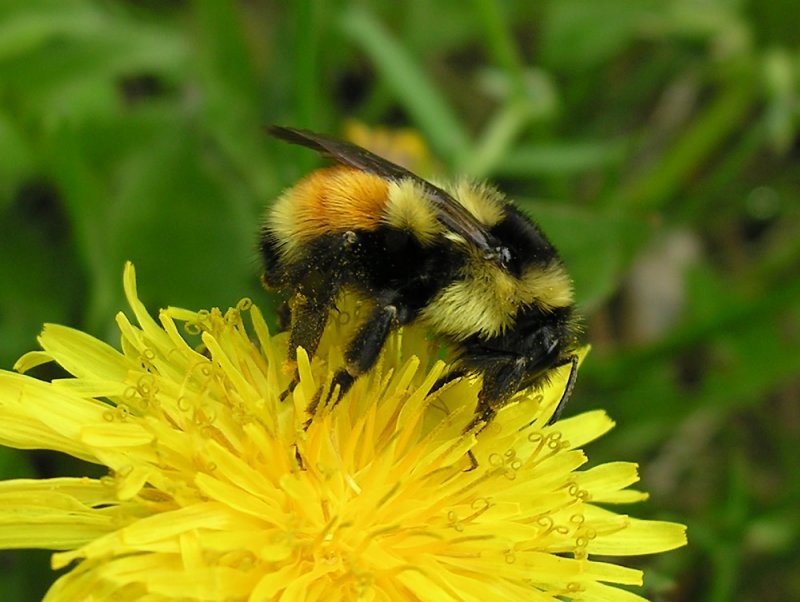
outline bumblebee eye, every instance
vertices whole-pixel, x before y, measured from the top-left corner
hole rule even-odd
[[[554,329],[547,326],[542,326],[532,333],[525,341],[525,348],[536,351],[533,358],[534,363],[537,364],[548,358],[552,358],[557,352],[561,345],[561,339]]]
[[[508,269],[512,261],[512,255],[510,249],[504,246],[496,246],[490,252],[489,257],[503,268]]]
[[[545,337],[545,341],[546,351],[547,355],[552,355],[559,343],[558,337],[551,335]]]
[[[492,249],[491,259],[498,265],[506,271],[518,278],[520,277],[521,269],[519,258],[508,246],[497,246]]]
[[[506,247],[500,247],[499,254],[501,262],[504,267],[508,267],[511,263],[512,259],[512,255],[510,250]]]

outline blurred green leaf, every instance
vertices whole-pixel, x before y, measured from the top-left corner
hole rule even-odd
[[[540,226],[561,254],[575,285],[578,303],[587,311],[591,311],[615,290],[620,279],[630,265],[635,254],[652,233],[647,223],[621,214],[580,209],[575,207],[548,203],[519,200],[519,203]]]
[[[367,53],[399,100],[438,152],[452,164],[460,165],[467,146],[468,136],[447,102],[422,68],[405,48],[388,33],[366,10],[352,6],[343,11],[340,23],[343,31]]]
[[[62,224],[57,220],[46,228],[40,228],[37,220],[40,207],[34,199],[27,206],[4,210],[0,225],[0,257],[4,258],[0,264],[0,368],[11,368],[21,350],[35,348],[35,338],[41,330],[44,316],[49,321],[69,323],[75,320],[82,282],[77,264],[63,235],[58,231]]]
[[[635,36],[641,20],[651,14],[658,3],[646,0],[596,0],[590,3],[580,0],[561,0],[552,4],[544,23],[544,29],[542,39],[542,54],[545,63],[567,69],[588,69],[608,61],[625,48]]]
[[[77,118],[84,116],[113,115],[120,108],[117,87],[125,76],[141,73],[157,73],[169,79],[175,78],[180,70],[185,68],[186,46],[167,26],[144,23],[90,8],[88,3],[69,3],[53,14],[46,10],[12,19],[5,26],[16,31],[15,25],[26,32],[33,27],[29,21],[36,23],[35,43],[21,44],[12,55],[9,49],[4,61],[0,52],[0,77],[8,90],[25,90],[25,103],[21,108],[30,115],[40,114],[46,123],[52,123],[59,117]],[[0,39],[3,39],[3,26],[0,24]],[[25,21],[20,26],[16,20]]]
[[[24,134],[8,113],[0,111],[0,210],[5,209],[12,199],[15,191],[24,181],[28,177],[32,175],[34,167],[34,155],[29,143]]]
[[[755,91],[750,80],[744,79],[737,82],[724,91],[682,132],[659,160],[636,176],[622,192],[620,200],[623,206],[640,209],[656,209],[673,199],[709,158],[737,128],[751,108]]]
[[[620,141],[559,141],[525,144],[521,144],[509,150],[495,168],[495,173],[499,176],[522,177],[556,175],[575,175],[611,166],[619,166],[626,155],[627,145]]]

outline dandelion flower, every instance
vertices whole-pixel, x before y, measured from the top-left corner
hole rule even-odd
[[[358,381],[338,406],[320,409],[306,430],[305,406],[342,357],[340,343],[357,311],[335,315],[315,359],[298,354],[300,383],[285,403],[278,400],[288,381],[281,368],[286,352],[286,337],[270,335],[260,311],[247,300],[226,312],[164,309],[154,321],[137,297],[133,266],[127,265],[123,283],[136,323],[118,314],[121,351],[74,329],[47,324],[39,340],[43,350],[24,355],[15,366],[20,373],[48,360],[57,362],[73,376],[47,383],[19,373],[0,372],[0,443],[17,448],[55,450],[108,468],[108,476],[95,480],[87,477],[0,481],[0,548],[51,548],[53,568],[69,568],[51,587],[45,600],[593,600],[626,601],[642,599],[616,585],[641,585],[641,571],[608,562],[607,557],[661,552],[685,544],[684,528],[677,524],[635,519],[607,507],[642,500],[645,494],[627,488],[637,480],[636,465],[618,462],[582,469],[587,459],[580,447],[612,428],[604,412],[590,412],[547,425],[567,376],[563,373],[539,394],[520,395],[478,436],[462,434],[475,406],[479,383],[465,379],[433,395],[426,395],[445,368],[423,333],[409,327],[392,337],[377,368]],[[470,449],[479,466],[468,471]]]

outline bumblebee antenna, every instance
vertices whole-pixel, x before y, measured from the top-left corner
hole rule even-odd
[[[571,396],[573,390],[577,379],[578,359],[577,355],[574,354],[570,356],[569,361],[571,365],[570,372],[566,386],[551,418],[547,423],[548,426],[556,422],[562,412],[564,407]]]

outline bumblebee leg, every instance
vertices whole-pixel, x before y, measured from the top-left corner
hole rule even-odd
[[[475,416],[471,422],[467,426],[464,430],[464,434],[471,434],[478,435],[492,420],[496,414],[496,410],[492,407],[488,405],[481,407],[481,403],[479,400],[479,406]],[[464,472],[470,472],[478,468],[479,464],[471,448],[467,453],[470,464],[469,468],[465,469]]]
[[[526,368],[524,358],[510,357],[493,362],[484,373],[483,380],[483,385],[478,397],[478,404],[475,417],[465,430],[465,432],[473,431],[477,434],[487,426],[495,416],[498,410],[502,408],[519,388],[522,382]]]
[[[289,337],[289,344],[285,370],[293,371],[293,377],[285,390],[280,394],[279,398],[282,402],[293,392],[299,382],[299,375],[296,370],[297,348],[302,346],[311,357],[316,350],[322,335],[328,316],[331,301],[321,303],[298,293],[292,303],[292,325]]]
[[[345,367],[335,373],[329,388],[325,404],[333,402],[333,406],[346,394],[357,378],[373,367],[390,332],[397,324],[398,308],[394,305],[388,304],[374,309],[370,315],[351,341],[345,354]],[[313,417],[320,405],[323,388],[321,386],[306,411]],[[333,397],[338,386],[338,394]]]
[[[348,372],[355,377],[359,376],[373,367],[390,332],[398,323],[398,307],[392,304],[388,304],[374,309],[348,346],[345,356]]]
[[[279,306],[276,313],[278,324],[280,331],[285,331],[291,328],[291,310],[289,305],[288,300],[284,300]]]
[[[310,296],[300,293],[295,296],[291,304],[291,329],[289,338],[288,361],[296,363],[297,355],[297,348],[302,347],[311,357],[315,353],[324,330],[332,303],[332,297],[326,295],[322,298],[316,295]]]
[[[289,394],[293,393],[294,390],[299,382],[299,378],[298,380],[296,373],[292,380],[287,387],[279,396],[279,401],[283,401],[287,398]]]
[[[342,266],[343,259],[358,240],[354,232],[348,231],[319,242],[318,246],[310,253],[311,265],[299,263],[291,269],[294,275],[301,283],[296,292],[289,302],[291,316],[287,365],[292,369],[296,363],[298,347],[303,347],[310,358],[315,354],[327,322],[330,312],[345,276]],[[294,389],[298,383],[299,377],[295,370],[293,380],[281,395],[281,400],[285,399]]]
[[[469,374],[469,370],[462,368],[456,368],[458,369],[452,370],[438,379],[431,388],[428,394],[430,396],[446,385],[452,382],[460,379]]]
[[[471,371],[464,368],[457,368],[440,377],[434,384],[428,393],[428,397],[434,394],[439,390],[451,382],[458,380],[469,374]],[[481,423],[486,424],[490,418],[488,419],[476,414],[476,416],[464,430],[465,434],[473,431]],[[470,465],[464,472],[470,472],[476,469],[479,465],[477,459],[471,449],[466,452]]]
[[[329,387],[323,385],[319,387],[312,400],[308,405],[306,411],[311,417],[305,423],[304,428],[307,429],[310,425],[322,401],[323,392],[327,391],[325,398],[324,405],[329,405],[333,400],[333,407],[338,402],[354,383],[356,378],[345,369],[340,369],[334,374]]]
[[[479,400],[479,406],[473,419],[464,429],[464,433],[473,433],[476,435],[480,433],[492,420],[498,411],[490,406],[486,405],[481,408],[481,403]]]

